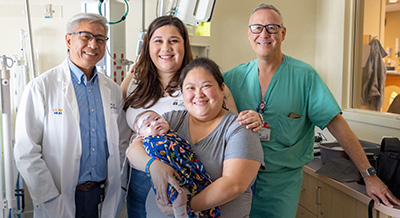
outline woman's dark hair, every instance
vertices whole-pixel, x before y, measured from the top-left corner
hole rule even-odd
[[[206,58],[197,58],[192,61],[187,65],[184,67],[181,73],[180,78],[180,86],[183,93],[183,84],[185,79],[189,72],[195,68],[200,67],[204,69],[212,75],[217,82],[217,83],[221,90],[223,88],[224,80],[221,71],[219,67],[213,60]],[[225,103],[225,96],[222,108],[227,109]]]
[[[189,72],[193,69],[199,67],[203,68],[211,74],[217,82],[220,88],[222,89],[222,84],[223,86],[224,80],[221,71],[219,67],[213,60],[206,58],[197,58],[192,61],[187,65],[184,67],[181,73],[180,78],[180,86],[182,90],[182,88],[184,80]]]
[[[144,37],[142,47],[141,47],[139,60],[135,66],[134,81],[137,86],[133,92],[128,96],[123,109],[125,110],[129,107],[138,108],[150,108],[163,96],[164,92],[168,93],[171,97],[179,88],[179,77],[182,70],[192,59],[192,53],[191,51],[188,33],[186,27],[179,18],[167,15],[169,16],[162,16],[157,18],[151,23],[145,36]],[[168,26],[168,25],[176,27],[184,41],[184,46],[185,52],[181,67],[171,79],[165,90],[162,86],[157,73],[157,69],[150,56],[149,45],[150,47],[150,40],[156,30],[164,26]]]

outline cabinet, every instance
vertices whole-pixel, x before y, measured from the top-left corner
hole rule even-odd
[[[296,218],[317,218],[318,216],[308,210],[299,204],[296,216]]]
[[[310,218],[313,217],[318,217],[319,195],[319,190],[320,188],[317,179],[305,173],[303,173],[304,175],[303,182],[301,190],[299,205],[300,209],[300,205],[302,207],[300,212],[305,214],[304,216],[297,216],[298,217]],[[307,209],[310,214],[306,213]],[[299,215],[299,208],[298,210],[297,214]]]
[[[192,44],[191,45],[191,49],[193,57],[193,59],[201,57],[205,57],[208,58],[209,54],[210,46],[208,45]]]
[[[311,169],[305,166],[303,171],[304,176],[298,209],[296,216],[298,218],[364,218],[368,217],[368,207],[369,197],[347,186],[328,177],[317,174]],[[393,217],[374,209],[373,213],[373,218],[389,218]]]
[[[299,208],[296,217],[309,218],[315,218],[319,217],[330,218],[364,218],[368,217],[368,209],[367,205],[357,200],[353,197],[341,191],[317,178],[310,175],[304,172],[304,176],[303,183],[300,197]]]

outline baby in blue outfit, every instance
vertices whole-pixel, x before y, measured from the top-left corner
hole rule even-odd
[[[189,193],[187,197],[189,199],[202,190],[212,182],[204,167],[199,160],[196,159],[194,153],[191,149],[191,145],[179,136],[170,127],[168,122],[161,116],[157,113],[151,110],[147,110],[137,115],[135,122],[135,128],[139,136],[143,137],[143,145],[147,154],[153,158],[148,162],[150,163],[155,159],[159,160],[175,169],[180,175],[183,180],[180,185],[188,190]],[[198,213],[193,213],[189,207],[187,212],[186,207],[186,196],[183,195],[178,193],[170,184],[168,189],[169,205],[173,206],[175,218],[188,217],[193,218],[200,217],[207,217],[211,218],[220,217],[220,208],[213,208],[209,210]],[[156,191],[153,186],[153,190]]]

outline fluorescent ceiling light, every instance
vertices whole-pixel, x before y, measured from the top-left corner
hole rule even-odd
[[[389,0],[389,3],[394,3],[398,2],[398,0]]]

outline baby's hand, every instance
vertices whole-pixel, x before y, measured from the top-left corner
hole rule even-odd
[[[180,192],[177,197],[174,201],[173,204],[173,210],[175,218],[188,218],[188,214],[186,205],[187,201],[187,196],[185,192]]]
[[[181,192],[183,193],[178,193],[177,197],[176,198],[173,203],[173,207],[176,207],[174,208],[184,205],[186,205],[187,201],[187,197],[185,193],[186,192]]]

